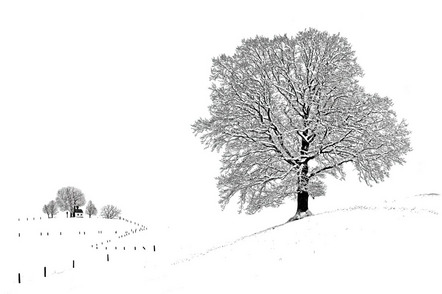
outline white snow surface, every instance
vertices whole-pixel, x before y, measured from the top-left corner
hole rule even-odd
[[[390,197],[380,200],[361,201],[345,206],[318,210],[314,216],[286,224],[271,224],[253,233],[238,236],[238,231],[231,227],[224,229],[217,240],[205,231],[199,236],[202,245],[190,246],[193,236],[153,228],[146,224],[136,224],[120,220],[106,220],[98,218],[66,219],[60,215],[55,219],[10,220],[2,238],[1,261],[0,293],[210,293],[294,293],[302,290],[308,293],[442,293],[440,278],[442,259],[441,217],[442,209],[442,196],[429,194],[407,197]],[[47,277],[43,277],[43,269],[46,265]],[[22,282],[18,284],[18,272]],[[143,225],[148,229],[140,231]],[[75,259],[75,268],[71,267]]]

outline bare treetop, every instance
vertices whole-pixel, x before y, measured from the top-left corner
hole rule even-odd
[[[112,219],[116,218],[121,214],[121,210],[115,206],[113,205],[106,205],[101,209],[101,213],[100,213],[102,217],[108,219]]]
[[[85,205],[86,201],[83,193],[80,189],[73,187],[65,187],[60,189],[57,193],[56,202],[61,211],[69,211],[72,218],[74,214],[74,210],[76,206],[81,206]]]
[[[333,35],[313,29],[309,29],[298,33],[297,37],[277,36],[272,39],[261,37],[244,40],[233,56],[222,55],[213,59],[211,74],[211,92],[210,119],[198,119],[192,126],[194,133],[200,135],[202,143],[213,150],[222,150],[222,170],[217,182],[223,208],[235,194],[239,196],[240,209],[252,213],[270,206],[279,206],[288,197],[298,197],[298,209],[295,219],[302,213],[308,213],[308,196],[316,196],[325,194],[325,187],[321,179],[326,174],[344,178],[343,167],[345,163],[353,164],[362,180],[368,184],[384,180],[393,164],[404,164],[404,154],[410,151],[409,132],[404,121],[398,122],[390,99],[376,94],[369,94],[357,83],[364,73],[356,60],[355,53],[346,39],[337,34]]]

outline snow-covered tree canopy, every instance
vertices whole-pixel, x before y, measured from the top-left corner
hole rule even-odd
[[[396,163],[403,164],[405,154],[410,151],[409,132],[404,121],[398,122],[390,98],[368,93],[358,84],[358,78],[364,75],[347,40],[339,35],[333,35],[313,29],[309,29],[298,33],[297,37],[276,36],[272,39],[261,37],[244,40],[233,56],[222,55],[214,59],[211,71],[211,92],[210,119],[198,119],[192,126],[194,133],[200,135],[202,143],[213,150],[222,150],[222,170],[217,182],[221,197],[220,202],[223,208],[234,195],[239,195],[240,209],[252,214],[264,207],[281,205],[286,197],[295,197],[303,190],[312,196],[325,194],[325,187],[321,179],[326,174],[344,178],[343,165],[351,162],[358,172],[360,178],[368,184],[381,181],[387,176],[392,165]]]
[[[60,189],[57,193],[56,202],[61,211],[68,211],[72,214],[70,215],[73,216],[75,206],[81,206],[85,205],[86,201],[83,193],[80,189],[73,187],[65,187]]]

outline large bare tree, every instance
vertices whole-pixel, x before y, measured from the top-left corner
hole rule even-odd
[[[106,205],[101,209],[101,213],[100,213],[102,217],[108,219],[112,219],[116,218],[121,214],[121,210],[116,207],[117,206],[111,205]]]
[[[86,202],[85,197],[81,190],[77,188],[73,187],[65,187],[60,189],[57,193],[56,202],[61,211],[69,211],[70,213],[70,217],[74,217],[74,211],[76,206],[81,206],[85,205]]]
[[[311,214],[308,207],[308,199],[325,193],[324,177],[327,173],[340,178],[346,177],[343,168],[345,164],[353,164],[362,180],[369,184],[384,180],[393,164],[404,164],[404,154],[410,151],[409,133],[405,121],[398,121],[392,108],[393,104],[389,98],[366,92],[357,81],[364,74],[356,61],[355,54],[347,40],[338,34],[332,35],[311,28],[298,33],[296,37],[276,36],[272,39],[260,37],[244,40],[232,56],[222,55],[214,59],[211,71],[211,93],[210,118],[197,120],[192,126],[194,133],[200,136],[202,143],[213,150],[222,151],[222,167],[218,182],[220,194],[220,203],[223,209],[235,195],[239,196],[240,211],[244,210],[248,213],[254,213],[265,207],[275,207],[281,205],[287,197],[297,198],[297,211],[290,221]]]

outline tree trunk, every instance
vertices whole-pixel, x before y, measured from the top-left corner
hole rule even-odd
[[[297,210],[295,216],[294,216],[288,220],[288,222],[300,219],[312,215],[308,208],[308,201],[309,197],[308,188],[308,180],[309,182],[308,173],[308,164],[303,164],[300,168],[297,193]]]
[[[310,145],[311,139],[315,137],[311,135],[310,136],[307,127],[300,135],[301,143],[300,150],[301,157],[304,161],[299,166],[297,194],[297,210],[295,216],[289,219],[288,222],[300,219],[304,217],[312,215],[308,208],[308,197],[309,199],[308,186],[309,180],[308,153]],[[308,111],[306,115],[305,119],[309,118],[308,117]],[[306,127],[305,123],[303,127]]]
[[[297,210],[296,214],[297,214],[308,211],[308,201],[309,195],[307,191],[298,191],[297,200]]]
[[[301,219],[308,216],[311,216],[312,214],[308,208],[308,203],[309,195],[307,191],[298,190],[297,195],[297,210],[295,215],[288,220],[288,222],[289,222]]]

